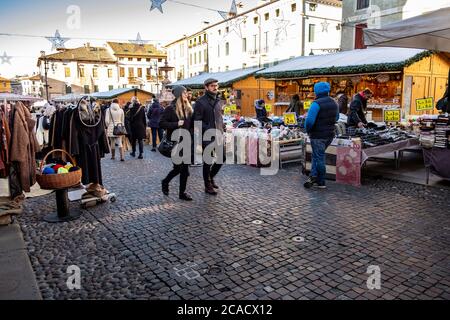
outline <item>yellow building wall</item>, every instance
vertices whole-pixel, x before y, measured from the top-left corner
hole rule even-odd
[[[11,84],[9,79],[4,78],[0,77],[0,93],[11,93]]]
[[[448,74],[450,66],[450,60],[441,54],[435,54],[421,60],[404,69],[403,82],[404,86],[407,84],[406,77],[412,77],[410,115],[436,114],[439,112],[434,108],[433,110],[425,111],[416,111],[416,99],[433,97],[434,101],[434,104],[443,97],[448,83]],[[408,97],[402,97],[403,100]]]
[[[269,96],[269,92],[275,93],[275,81],[259,78],[257,79],[253,76],[237,82],[233,84],[233,89],[237,90],[241,90],[241,115],[251,117],[256,116],[256,113],[254,105],[254,101],[260,99],[265,99],[266,104],[270,104],[273,106],[275,102],[275,95],[274,93],[271,100]]]

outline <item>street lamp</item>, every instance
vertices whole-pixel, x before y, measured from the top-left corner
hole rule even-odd
[[[48,87],[49,89],[48,80],[47,74],[49,69],[48,62],[47,58],[45,54],[45,51],[41,51],[40,50],[41,58],[44,62],[44,67],[45,81],[45,85],[44,85],[46,93],[46,97],[47,103],[49,100],[49,92]]]

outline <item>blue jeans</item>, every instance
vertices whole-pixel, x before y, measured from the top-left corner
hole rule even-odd
[[[151,129],[152,135],[152,147],[155,148],[157,147],[157,134],[159,138],[159,141],[161,141],[163,137],[163,129],[161,128],[156,128],[152,127]]]
[[[328,147],[332,142],[333,138],[327,139],[311,139],[312,155],[312,165],[311,172],[310,176],[316,178],[319,185],[325,185],[326,167],[326,157],[325,152]]]

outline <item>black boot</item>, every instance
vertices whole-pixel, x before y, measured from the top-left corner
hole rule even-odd
[[[213,178],[211,178],[210,181],[211,184],[214,189],[219,189],[218,185],[216,184]]]
[[[164,195],[168,196],[169,194],[169,184],[163,180],[161,183],[162,185],[162,191]]]
[[[129,154],[133,157],[136,157],[136,155],[134,151]]]
[[[179,196],[180,199],[186,201],[193,201],[193,200],[189,195],[185,193],[181,193]]]
[[[138,157],[138,159],[143,159],[143,154],[141,153]]]
[[[214,189],[214,187],[210,184],[212,183],[208,183],[206,184],[205,185],[205,193],[209,194],[210,195],[217,195],[217,193]]]

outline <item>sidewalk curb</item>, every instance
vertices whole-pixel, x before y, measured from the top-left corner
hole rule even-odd
[[[42,300],[42,298],[28,254],[20,226],[16,223],[9,225],[0,227],[0,300]]]

